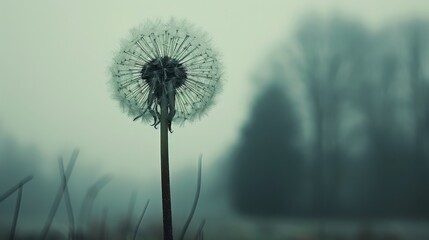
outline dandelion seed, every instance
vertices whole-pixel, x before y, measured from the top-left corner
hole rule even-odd
[[[220,90],[221,84],[221,67],[216,54],[209,45],[209,40],[207,36],[188,23],[172,20],[166,24],[159,21],[147,23],[131,30],[131,38],[123,42],[120,50],[114,59],[114,63],[111,69],[114,94],[128,113],[134,120],[141,119],[145,121],[153,121],[155,128],[160,121],[161,100],[164,96],[167,103],[170,131],[172,121],[179,123],[195,120],[203,115],[212,103],[214,95]]]

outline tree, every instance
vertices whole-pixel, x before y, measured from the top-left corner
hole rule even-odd
[[[311,119],[312,136],[313,188],[313,214],[320,216],[334,216],[339,208],[345,207],[341,198],[343,190],[347,188],[346,183],[346,165],[345,155],[353,139],[345,139],[344,133],[349,130],[344,128],[350,120],[346,114],[350,109],[350,96],[357,82],[365,77],[370,40],[369,34],[365,27],[357,22],[334,18],[326,20],[311,17],[298,26],[295,35],[295,43],[292,47],[294,53],[291,58],[292,66],[291,71],[295,72],[296,80],[304,83],[306,89],[309,115]]]
[[[231,182],[231,189],[233,206],[239,213],[258,216],[296,216],[302,210],[300,198],[302,164],[302,158],[296,144],[299,131],[293,107],[286,96],[280,78],[262,91],[255,103],[247,124],[242,131],[241,140],[232,157]]]

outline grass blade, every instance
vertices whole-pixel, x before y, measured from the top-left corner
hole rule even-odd
[[[138,222],[136,226],[133,238],[133,240],[135,240],[138,233],[138,231],[140,227],[141,223],[146,211],[149,204],[150,200],[147,200],[147,201],[143,210],[141,214]]]
[[[9,240],[13,240],[15,237],[16,228],[19,214],[21,203],[23,187],[22,185],[19,187],[17,199],[15,207],[14,216],[13,221],[9,238]]]
[[[200,194],[201,186],[202,165],[202,154],[199,159],[198,168],[198,172],[197,187],[195,196],[192,208],[187,220],[183,228],[180,238],[180,240],[183,240],[185,236],[187,230],[189,226],[195,212],[198,202]]]
[[[4,200],[8,198],[11,195],[25,184],[31,180],[32,180],[33,176],[29,175],[31,176],[28,176],[23,179],[14,186],[12,187],[8,190],[2,195],[0,197],[0,203]]]
[[[205,219],[203,219],[200,224],[199,229],[198,227],[197,233],[194,239],[197,240],[203,240],[204,236],[203,238],[203,230],[205,223]]]
[[[104,175],[104,176],[97,180],[87,191],[80,210],[79,217],[79,224],[78,222],[79,232],[81,233],[83,232],[85,224],[86,224],[90,217],[90,212],[91,214],[93,204],[100,190],[110,182],[112,178],[110,175]]]
[[[71,202],[69,190],[67,182],[67,178],[65,174],[65,171],[62,158],[60,158],[59,161],[59,169],[63,184],[64,188],[64,197],[67,213],[69,220],[69,236],[72,236],[72,240],[74,238],[75,234],[75,224],[73,210]]]
[[[67,170],[65,174],[65,181],[63,181],[57,192],[57,194],[55,198],[50,211],[48,217],[41,234],[41,239],[44,240],[47,238],[52,222],[57,210],[63,194],[64,192],[71,174],[79,152],[76,148],[73,152],[68,165]]]

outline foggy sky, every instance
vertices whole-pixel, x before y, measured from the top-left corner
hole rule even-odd
[[[219,50],[224,67],[224,91],[217,96],[217,103],[207,116],[183,127],[173,126],[175,131],[170,138],[171,172],[194,169],[198,155],[203,153],[206,166],[214,163],[236,141],[240,128],[249,109],[249,101],[259,89],[250,81],[252,74],[263,74],[262,62],[270,58],[270,50],[289,36],[295,25],[303,16],[315,13],[323,15],[341,14],[361,19],[370,26],[377,28],[388,22],[412,15],[429,13],[429,3],[425,1],[280,1],[206,1],[123,1],[114,3],[103,1],[3,1],[0,5],[0,127],[23,143],[37,146],[45,157],[43,167],[47,170],[57,168],[57,157],[61,154],[68,154],[75,147],[80,147],[82,159],[79,164],[98,168],[99,173],[107,172],[150,181],[159,176],[159,133],[151,127],[140,122],[134,122],[120,108],[118,103],[110,97],[108,82],[110,78],[109,67],[122,39],[127,38],[129,30],[147,19],[176,17],[185,19],[206,31],[211,37],[215,49]]]

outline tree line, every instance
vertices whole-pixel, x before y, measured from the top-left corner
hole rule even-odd
[[[259,91],[247,122],[241,132],[241,137],[230,158],[230,169],[229,173],[231,200],[235,209],[244,214],[260,216],[296,217],[367,218],[391,218],[424,219],[429,216],[429,22],[422,20],[411,20],[393,23],[376,30],[369,28],[360,22],[341,18],[320,19],[308,17],[299,24],[291,39],[279,49],[266,66],[270,73],[261,79],[268,85]]]

